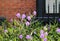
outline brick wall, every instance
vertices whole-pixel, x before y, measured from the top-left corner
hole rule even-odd
[[[0,16],[3,16],[7,18],[11,18],[15,17],[16,13],[20,12],[21,13],[27,13],[27,15],[29,11],[30,13],[31,9],[32,11],[35,10],[36,10],[36,0],[0,0]]]

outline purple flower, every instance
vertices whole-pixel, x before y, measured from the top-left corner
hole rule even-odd
[[[23,19],[27,16],[25,14],[22,14],[22,19]]]
[[[57,20],[60,21],[60,18]]]
[[[36,11],[33,11],[33,14],[36,15]]]
[[[8,30],[4,30],[5,33],[9,31]]]
[[[48,33],[47,32],[44,33],[47,37]]]
[[[13,19],[11,17],[10,22],[13,22]]]
[[[44,38],[44,34],[42,34],[41,33],[40,38]]]
[[[31,23],[27,21],[26,24],[26,26],[29,26],[30,24]]]
[[[44,38],[44,41],[47,41],[47,38]]]
[[[35,30],[34,33],[35,34],[36,34]]]
[[[48,31],[50,31],[50,26],[48,26]]]
[[[20,17],[20,13],[17,13],[16,15],[19,19]]]
[[[15,28],[16,28],[16,26],[12,26]]]
[[[29,17],[28,15],[27,18],[30,22],[31,18],[30,15]]]
[[[40,34],[43,34],[44,32],[44,30],[40,30]]]
[[[26,39],[31,39],[32,38],[31,35],[26,35]]]
[[[56,32],[60,33],[60,29],[58,27],[56,31]]]
[[[19,35],[19,38],[22,39],[23,37],[23,35]]]

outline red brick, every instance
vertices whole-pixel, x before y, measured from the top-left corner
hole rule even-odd
[[[10,18],[16,18],[15,14],[16,16],[16,13],[20,12],[21,14],[25,13],[29,14],[27,13],[31,12],[31,10],[34,11],[32,10],[36,10],[36,0],[3,0],[5,1],[1,0],[0,1],[0,16],[4,16],[9,19]]]

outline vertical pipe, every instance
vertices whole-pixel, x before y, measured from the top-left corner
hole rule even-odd
[[[53,13],[55,13],[55,7],[54,9],[55,5],[53,3]]]
[[[56,14],[57,12],[57,0],[55,0],[56,8]]]
[[[48,25],[49,23],[49,4],[48,5]],[[49,1],[47,2],[49,3]]]
[[[59,3],[59,14],[60,12],[60,1]]]

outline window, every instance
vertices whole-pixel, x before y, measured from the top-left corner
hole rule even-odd
[[[37,15],[38,17],[47,18],[45,17],[50,18],[59,18],[60,16],[60,0],[37,0],[37,7],[36,5],[37,9]]]
[[[46,8],[45,6],[46,10],[45,8],[46,13],[60,13],[60,0],[46,0],[45,3]]]

